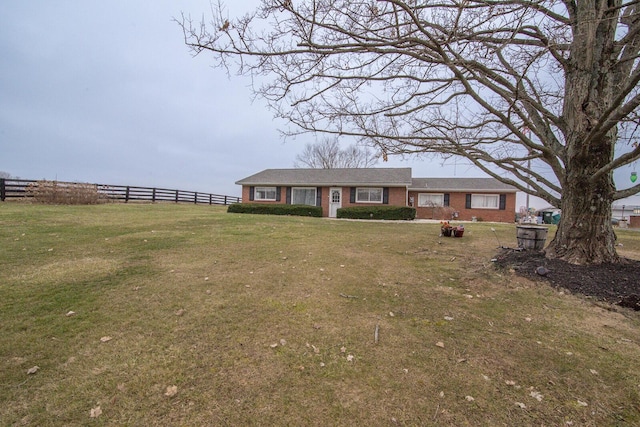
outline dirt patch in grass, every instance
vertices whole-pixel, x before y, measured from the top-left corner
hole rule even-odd
[[[545,258],[543,251],[503,249],[496,257],[496,265],[502,268],[513,269],[517,275],[538,281],[546,281],[556,288],[565,289],[573,293],[579,294],[609,303],[618,305],[640,311],[640,261],[625,258],[621,264],[577,265],[568,263],[562,260]]]

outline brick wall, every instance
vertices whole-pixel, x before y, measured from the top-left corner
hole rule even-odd
[[[405,187],[389,187],[389,202],[387,206],[395,205],[396,206],[407,206],[407,193]],[[286,186],[280,186],[280,201],[250,201],[250,186],[243,186],[242,191],[242,203],[249,203],[280,204],[286,203]],[[342,207],[357,206],[381,206],[381,203],[350,203],[351,187],[340,187],[342,190]],[[330,188],[337,188],[335,187],[322,187],[322,198],[321,205],[324,217],[329,216],[329,206]]]
[[[452,211],[458,212],[458,219],[464,221],[470,221],[474,217],[481,221],[504,222],[515,222],[515,217],[516,193],[501,193],[506,195],[505,210],[495,209],[466,209],[466,193],[449,193],[449,208],[418,207],[418,194],[423,192],[418,192],[410,191],[409,198],[413,197],[414,205],[416,208],[416,217],[420,219],[425,219],[450,220]],[[494,192],[475,192],[472,194],[497,194]]]
[[[389,187],[388,206],[403,206],[403,207],[407,205],[407,193],[405,187]],[[352,187],[342,187],[342,207],[361,206],[381,206],[385,205],[381,203],[364,203],[358,202],[352,203],[350,202],[351,190]],[[378,186],[373,188],[379,188]]]
[[[276,204],[282,204],[286,202],[286,187],[282,186],[280,188],[280,201],[262,201],[264,200],[254,201],[250,200],[250,186],[242,186],[242,203],[253,203]],[[268,187],[273,187],[272,185]]]
[[[451,209],[459,213],[458,219],[462,221],[470,221],[474,217],[482,221],[505,222],[510,223],[515,221],[516,193],[506,193],[505,210],[495,209],[466,209],[466,193],[449,193],[449,209],[426,207],[417,207],[418,197],[418,192],[409,192],[408,197],[405,187],[389,187],[389,206],[407,206],[409,198],[413,197],[418,219],[451,219],[450,215]],[[380,206],[380,203],[350,203],[351,187],[342,187],[342,207],[357,206]],[[322,187],[322,210],[325,217],[329,215],[329,203],[330,187]],[[280,201],[261,201],[257,203],[273,204],[286,203],[286,186],[280,186]],[[250,201],[250,186],[243,186],[242,193],[242,203],[256,203],[255,201]],[[640,227],[640,217],[635,217],[638,224],[633,226],[633,216],[630,222],[630,227]],[[485,193],[476,192],[472,194],[496,194],[495,192]]]

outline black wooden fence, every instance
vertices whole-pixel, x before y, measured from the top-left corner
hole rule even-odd
[[[154,202],[165,201],[179,203],[187,203],[217,205],[227,205],[242,202],[240,197],[172,189],[116,185],[75,183],[55,181],[56,184],[62,187],[66,186],[81,185],[90,185],[94,186],[99,194],[109,200],[129,202],[127,201],[141,201]],[[28,186],[37,186],[39,181],[33,180],[12,179],[0,178],[0,200],[3,201],[10,198],[20,198],[31,197],[32,195],[27,189]]]

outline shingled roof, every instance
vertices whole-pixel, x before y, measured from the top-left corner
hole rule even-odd
[[[412,183],[411,168],[347,168],[325,169],[307,169],[297,168],[295,169],[267,169],[240,180],[235,184],[244,185],[305,186],[339,186],[378,185],[388,187],[409,187]]]
[[[438,191],[489,191],[510,192],[517,192],[516,188],[501,182],[493,178],[413,178],[409,190],[412,191],[427,191],[431,192]]]

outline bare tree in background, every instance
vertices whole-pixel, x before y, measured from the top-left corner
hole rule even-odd
[[[0,179],[8,179],[12,178],[11,174],[7,173],[9,172],[0,171]]]
[[[303,167],[329,169],[338,168],[365,168],[374,166],[377,163],[379,155],[374,154],[365,146],[360,147],[354,144],[342,149],[337,138],[327,138],[317,143],[311,144],[306,144],[304,150],[296,156],[294,166],[299,168]]]
[[[263,0],[258,10],[241,18],[229,20],[220,4],[211,24],[195,23],[184,17],[181,23],[187,45],[196,53],[208,51],[222,68],[237,65],[239,72],[265,83],[254,90],[267,101],[277,116],[289,120],[291,133],[316,132],[357,137],[377,146],[384,154],[419,154],[463,157],[489,175],[562,208],[561,222],[545,254],[575,263],[619,262],[610,212],[613,201],[640,192],[640,185],[618,190],[613,182],[613,171],[640,158],[640,148],[635,142],[639,118],[640,1],[636,0],[442,0],[438,1],[392,0]]]

